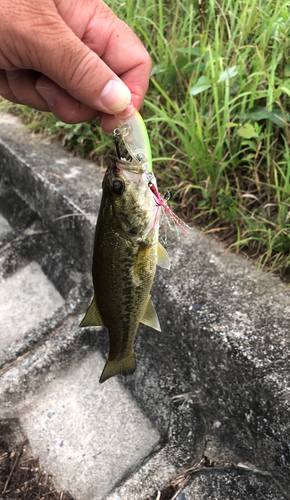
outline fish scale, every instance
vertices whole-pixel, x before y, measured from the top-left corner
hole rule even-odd
[[[101,383],[119,373],[125,375],[133,373],[137,367],[133,346],[139,323],[143,323],[160,331],[158,318],[150,298],[150,294],[157,263],[166,268],[170,268],[169,259],[166,251],[158,241],[159,222],[160,214],[156,181],[152,171],[152,163],[150,147],[145,125],[136,110],[121,127],[121,135],[132,158],[130,162],[117,158],[112,158],[103,180],[103,194],[96,228],[93,263],[94,298],[80,326],[103,326],[108,329],[110,344],[109,355],[100,379]]]
[[[133,345],[139,323],[141,322],[160,330],[158,319],[150,298],[150,293],[155,273],[158,256],[158,223],[153,227],[156,210],[156,203],[148,185],[148,179],[142,171],[132,177],[128,169],[113,162],[108,168],[103,181],[103,195],[96,229],[93,262],[93,278],[95,297],[83,321],[81,326],[104,326],[108,329],[110,342],[109,357],[100,380],[104,381],[117,373],[128,374],[133,372],[136,366]],[[112,186],[116,179],[125,184],[124,192],[120,195],[115,195],[112,191]]]
[[[96,293],[99,297],[98,305],[104,324],[109,329],[110,343],[109,360],[119,359],[130,353],[142,311],[145,305],[154,277],[157,258],[156,242],[151,247],[145,263],[146,273],[144,268],[139,271],[136,281],[135,266],[136,261],[140,255],[140,244],[126,240],[119,234],[115,232],[108,237],[106,226],[101,217],[98,237],[104,241],[103,250],[106,255],[104,266],[104,254],[99,252],[98,239],[95,248],[93,264],[93,279]],[[138,266],[142,269],[142,263]]]

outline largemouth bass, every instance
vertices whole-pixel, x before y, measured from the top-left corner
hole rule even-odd
[[[159,321],[150,297],[150,293],[157,263],[166,268],[170,267],[167,252],[158,241],[159,217],[156,182],[153,173],[146,169],[134,158],[129,162],[116,159],[112,159],[103,180],[103,194],[96,228],[93,261],[93,270],[94,298],[80,326],[103,326],[108,329],[110,344],[109,355],[100,379],[101,383],[119,373],[125,375],[134,373],[136,366],[133,344],[140,322],[160,331]]]

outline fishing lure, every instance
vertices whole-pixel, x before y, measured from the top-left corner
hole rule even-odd
[[[174,221],[182,230],[186,235],[187,232],[178,221],[168,206],[165,199],[159,192],[156,185],[150,180],[154,177],[153,173],[151,148],[148,133],[146,127],[142,118],[131,102],[129,107],[121,114],[116,115],[120,126],[114,131],[114,136],[117,155],[119,160],[126,161],[121,158],[118,142],[121,137],[127,150],[131,157],[131,161],[136,162],[141,167],[144,173],[153,174],[148,176],[148,186],[152,193],[156,203],[156,210],[154,224],[152,230],[154,230],[159,213],[160,208],[167,212]]]
[[[140,166],[144,173],[153,173],[151,148],[147,130],[143,120],[136,108],[131,104],[123,114],[116,115],[119,127],[114,132],[114,136],[116,144],[117,153],[120,160],[120,156],[118,146],[118,139],[121,137],[128,152],[131,157],[131,161],[135,162]]]

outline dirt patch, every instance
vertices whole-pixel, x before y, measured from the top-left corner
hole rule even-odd
[[[67,492],[58,492],[53,483],[52,476],[43,470],[41,462],[38,458],[32,457],[30,451],[29,443],[27,439],[23,437],[17,419],[0,421],[0,500],[74,500],[72,496]]]

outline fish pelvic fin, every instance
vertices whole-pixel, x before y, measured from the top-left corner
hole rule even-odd
[[[159,331],[161,331],[160,325],[156,311],[150,297],[150,295],[148,295],[147,301],[145,305],[143,315],[140,321],[142,323],[155,329]]]
[[[102,383],[114,376],[118,374],[121,374],[125,376],[133,374],[136,369],[136,360],[134,350],[130,355],[123,359],[119,361],[113,361],[107,360],[106,364],[101,375],[99,382]]]
[[[96,302],[95,297],[94,297],[87,311],[85,316],[82,321],[80,325],[80,327],[96,326],[105,326],[101,318]]]
[[[166,269],[170,269],[170,262],[168,254],[164,247],[162,246],[160,242],[158,242],[157,251],[157,264],[162,267]]]

